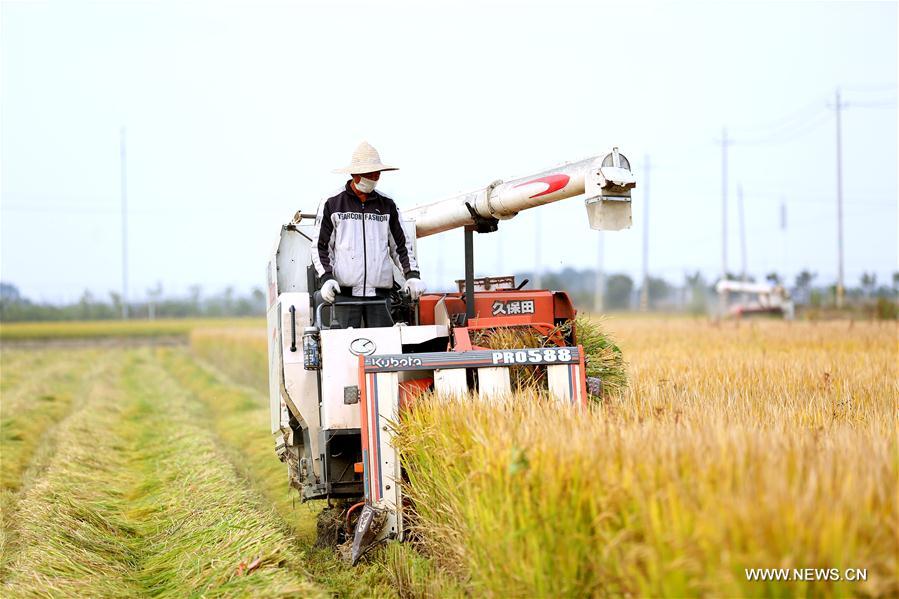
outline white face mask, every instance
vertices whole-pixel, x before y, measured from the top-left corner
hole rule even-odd
[[[356,189],[360,192],[366,194],[370,193],[376,188],[377,181],[369,179],[364,177],[360,177],[359,181],[354,183]]]

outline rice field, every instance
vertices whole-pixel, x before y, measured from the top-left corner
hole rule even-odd
[[[209,328],[221,328],[226,327],[232,329],[255,328],[265,328],[264,320],[256,318],[224,318],[220,319],[160,319],[154,320],[106,321],[28,322],[0,323],[0,341],[38,341],[68,339],[137,338],[148,339],[162,337],[187,337],[194,331]]]
[[[627,386],[580,415],[524,395],[485,407],[431,398],[400,422],[408,494],[416,501],[414,542],[387,547],[353,570],[330,552],[313,548],[317,502],[301,504],[290,494],[268,430],[265,333],[258,325],[216,323],[182,329],[189,340],[183,347],[129,347],[21,348],[5,342],[0,357],[2,532],[0,539],[0,594],[12,597],[267,596],[447,596],[534,597],[633,596],[896,596],[899,592],[899,447],[896,436],[899,358],[896,323],[860,322],[785,323],[773,321],[720,325],[691,319],[617,318],[604,320],[627,360]],[[746,568],[861,568],[867,581],[749,581]]]

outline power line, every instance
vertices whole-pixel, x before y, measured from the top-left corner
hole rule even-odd
[[[40,205],[0,205],[0,213],[13,212],[20,212],[24,213],[31,212],[42,213],[46,212],[72,215],[82,214],[89,215],[98,214],[121,215],[121,207],[114,207],[86,206],[76,207],[69,205],[49,204],[44,203]],[[187,205],[165,209],[129,208],[128,215],[149,215],[166,217],[177,214],[194,213],[208,216],[213,209],[208,207]],[[228,214],[235,214],[245,218],[250,207],[236,208],[214,208],[215,215]],[[288,215],[285,211],[272,208],[252,208],[254,215],[264,214],[279,215],[288,220],[292,213]]]
[[[756,192],[754,188],[751,195],[754,202],[759,199],[780,201],[784,193],[790,193],[790,202],[814,205],[822,205],[832,200],[821,194],[814,194],[814,197],[808,197],[804,198],[796,197],[788,190]],[[899,205],[896,200],[859,199],[857,195],[855,200],[850,197],[848,201],[844,203],[844,207],[870,207],[895,208]],[[708,194],[691,194],[689,197],[693,199],[711,200],[718,197]],[[682,200],[683,196],[668,196],[673,200]]]
[[[869,189],[854,192],[857,197],[863,197],[869,200],[873,200],[882,199],[895,205],[896,201],[893,190],[879,189]],[[757,189],[754,186],[752,196],[755,197],[775,197],[780,199],[785,192],[784,186],[779,185],[767,186],[763,185]],[[822,192],[804,187],[790,192],[791,196],[800,196],[808,198],[818,198],[822,196]],[[772,184],[771,180],[764,183]],[[696,197],[692,193],[691,196]]]
[[[826,97],[821,96],[799,109],[785,116],[774,119],[768,122],[754,126],[746,130],[762,137],[776,133],[783,129],[794,127],[797,121],[804,122],[808,117],[817,115],[822,109],[826,101]],[[737,138],[742,137],[737,134]]]
[[[816,100],[804,108],[779,119],[770,122],[770,124],[752,128],[755,132],[763,132],[753,137],[736,136],[731,142],[740,145],[765,145],[782,143],[796,139],[805,135],[816,129],[829,119],[828,111],[825,110],[824,102]],[[895,98],[885,100],[869,101],[854,101],[844,102],[843,107],[878,108],[889,108],[896,109],[897,103]]]
[[[798,223],[795,218],[791,219],[790,228],[794,230],[812,227],[820,228],[821,225],[832,220],[832,215],[816,215],[815,217],[804,219]],[[713,232],[705,235],[689,236],[679,234],[677,239],[680,244],[684,246],[695,246],[705,244],[714,241],[718,234]],[[770,225],[751,227],[746,232],[753,234],[766,233],[770,233],[771,229]],[[656,266],[653,270],[657,270]]]
[[[814,127],[816,120],[823,114],[828,114],[824,109],[828,99],[822,96],[817,98],[805,106],[784,116],[747,129],[761,141],[757,142],[750,138],[745,141],[742,135],[734,136],[735,142],[740,144],[751,143],[765,143],[769,137],[778,140],[785,134],[790,134],[799,129],[797,135],[804,133],[808,126]],[[844,103],[848,106],[883,108],[896,107],[896,98],[873,101],[851,101]],[[895,92],[896,88],[895,84],[876,86],[869,88],[854,88],[849,90],[843,89],[843,92],[866,94],[874,93]]]
[[[780,131],[763,137],[749,138],[740,138],[733,140],[734,144],[743,146],[770,145],[780,144],[800,138],[815,130],[829,120],[829,116],[823,106],[812,118],[803,122],[785,128]]]
[[[76,208],[48,206],[4,206],[0,209],[0,213],[14,212],[27,213],[45,213],[66,214],[70,215],[77,214],[93,215],[98,214],[121,215],[121,208]]]
[[[854,101],[845,103],[843,106],[855,108],[859,107],[864,108],[888,108],[897,109],[897,103],[896,99],[891,99],[893,100],[865,102]]]
[[[882,93],[888,91],[896,91],[897,87],[896,83],[886,83],[884,84],[874,84],[865,86],[842,88],[844,92],[853,93]]]

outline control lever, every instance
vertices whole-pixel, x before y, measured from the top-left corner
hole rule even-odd
[[[291,341],[290,352],[297,352],[296,339],[296,309],[294,305],[291,305],[289,309],[291,316]]]

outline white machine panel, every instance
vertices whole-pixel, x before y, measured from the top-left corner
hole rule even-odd
[[[275,303],[267,309],[268,352],[269,382],[269,390],[271,425],[271,433],[280,433],[281,427],[281,397],[282,363],[280,353],[281,340],[278,324],[279,305]]]
[[[268,358],[271,429],[273,434],[280,434],[282,425],[281,410],[282,399],[281,392],[283,377],[283,367],[280,350],[281,346],[277,281],[277,245],[272,253],[272,257],[266,265],[267,293],[267,338]]]
[[[321,428],[325,430],[356,428],[360,428],[360,408],[358,403],[345,404],[343,400],[345,387],[359,385],[359,354],[396,354],[402,351],[400,327],[382,327],[384,328],[341,329],[321,330],[322,359],[322,391]]]
[[[280,242],[277,254],[278,278],[278,292],[295,292],[308,291],[306,268],[311,262],[311,251],[312,243],[310,239],[313,231],[313,225],[296,225],[293,230],[286,228],[282,229]]]
[[[402,326],[398,327],[401,333],[401,339],[403,344],[418,344],[440,337],[448,337],[448,326],[436,324],[434,325],[408,326]]]
[[[478,368],[479,393],[482,398],[489,399],[493,399],[510,396],[511,390],[510,377],[508,368],[502,367],[494,367],[490,368]]]
[[[305,370],[303,361],[302,338],[303,330],[310,322],[309,313],[310,309],[308,292],[281,293],[276,307],[279,311],[280,323],[280,361],[283,365],[283,401],[298,420],[303,421],[310,430],[311,455],[317,456],[320,452],[320,436],[314,433],[319,430],[320,424],[318,394],[317,371]],[[291,351],[292,339],[291,306],[295,308],[296,351]],[[283,423],[286,429],[288,423]]]
[[[388,519],[379,538],[395,536],[398,540],[402,540],[403,527],[402,522],[401,467],[399,456],[392,443],[395,433],[391,424],[398,421],[399,394],[397,373],[384,373],[376,376],[377,394],[383,400],[378,403],[377,421],[379,432],[379,460],[378,471],[380,475],[379,483],[383,488],[379,490],[380,506],[388,509]]]
[[[436,369],[434,372],[434,384],[436,392],[441,395],[460,397],[467,395],[469,393],[466,373],[465,369]]]
[[[285,365],[295,363],[303,364],[302,337],[305,328],[311,324],[309,294],[304,292],[296,293],[282,293],[279,298],[281,309],[280,317],[281,321],[282,354]],[[291,307],[295,308],[295,330],[295,337],[292,337]],[[295,341],[295,351],[291,351],[291,344]],[[315,372],[310,372],[314,379]]]

